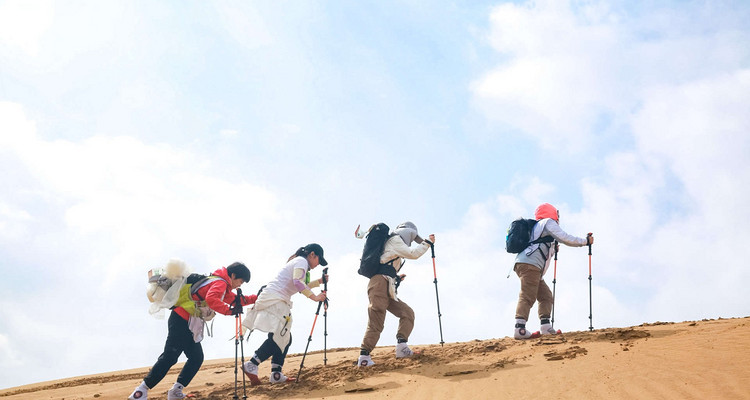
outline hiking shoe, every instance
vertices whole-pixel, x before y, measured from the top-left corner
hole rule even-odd
[[[290,377],[285,376],[281,371],[272,371],[269,379],[272,384],[277,383],[295,382],[296,378]]]
[[[561,330],[555,330],[553,329],[551,324],[542,324],[540,330],[540,334],[543,335],[548,335],[561,334]]]
[[[180,385],[174,387],[167,392],[167,400],[182,400],[186,398],[187,397],[182,391],[183,387],[184,386]]]
[[[360,355],[358,361],[358,367],[367,367],[371,366],[375,364],[370,355]]]
[[[252,386],[262,384],[258,376],[258,365],[257,365],[250,361],[246,361],[243,365],[242,369],[244,373],[249,380]]]
[[[515,339],[522,340],[532,338],[532,333],[528,331],[525,327],[517,327],[516,329],[515,327],[514,337]]]
[[[420,353],[412,351],[408,346],[406,342],[402,342],[404,343],[398,343],[396,347],[395,354],[396,352],[396,358],[406,358],[411,357]]]
[[[137,387],[136,387],[132,394],[128,397],[128,400],[147,400],[148,396],[148,388],[143,382]]]

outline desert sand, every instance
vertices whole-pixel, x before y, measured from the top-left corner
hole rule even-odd
[[[750,317],[740,318],[674,323],[659,322],[624,328],[613,328],[568,333],[523,341],[505,338],[412,347],[423,353],[411,359],[394,359],[394,347],[378,347],[372,354],[376,365],[366,369],[356,368],[358,348],[328,349],[326,366],[323,352],[308,353],[299,383],[247,387],[247,398],[256,399],[513,399],[723,399],[750,399]],[[145,368],[45,382],[1,390],[0,400],[89,399],[125,399],[149,369]],[[186,391],[196,399],[232,399],[234,395],[234,359],[208,360]],[[177,364],[160,384],[149,392],[149,400],[164,400],[181,366]],[[285,373],[296,377],[302,354],[287,357]],[[268,362],[261,365],[261,375],[266,383],[270,368]],[[243,398],[241,381],[238,398]]]

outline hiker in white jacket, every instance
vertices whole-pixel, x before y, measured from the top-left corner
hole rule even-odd
[[[312,243],[298,249],[289,259],[276,278],[263,288],[254,305],[247,313],[242,325],[246,328],[251,330],[259,330],[268,333],[268,338],[257,350],[253,357],[243,365],[243,371],[250,381],[251,385],[257,385],[261,383],[258,374],[260,364],[271,357],[271,374],[269,378],[270,383],[278,383],[293,382],[296,378],[287,376],[281,372],[292,338],[291,330],[292,324],[292,317],[291,312],[292,304],[291,297],[299,293],[315,302],[326,301],[325,291],[315,295],[310,289],[320,286],[329,277],[326,275],[317,280],[310,280],[309,271],[320,265],[327,266],[322,247],[316,243]]]
[[[549,203],[545,203],[536,208],[535,215],[536,223],[531,233],[531,241],[547,236],[551,236],[555,242],[537,243],[531,244],[515,257],[514,270],[522,283],[515,315],[516,320],[514,338],[519,339],[527,339],[541,335],[557,333],[549,322],[553,304],[553,295],[543,278],[557,249],[557,242],[573,247],[582,247],[594,242],[593,234],[589,233],[585,239],[565,233],[559,225],[559,211]],[[526,325],[532,305],[539,301],[538,312],[541,325],[540,332],[533,334],[526,329]]]
[[[397,298],[396,287],[407,275],[398,274],[406,259],[417,259],[425,253],[435,241],[435,234],[429,235],[429,240],[423,240],[418,234],[416,226],[411,222],[404,222],[397,227],[385,244],[380,260],[381,264],[387,264],[392,266],[384,271],[371,277],[367,289],[369,301],[368,312],[368,325],[362,342],[358,365],[364,367],[374,365],[370,353],[376,346],[384,326],[386,311],[390,312],[400,319],[396,336],[397,340],[396,358],[410,357],[415,353],[408,347],[407,342],[414,325],[414,311],[409,305]],[[411,247],[411,242],[416,242],[417,246]]]

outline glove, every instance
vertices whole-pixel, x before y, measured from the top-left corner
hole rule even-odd
[[[240,306],[232,305],[234,306],[230,306],[230,315],[237,316],[237,315],[241,315],[243,312],[242,307]]]

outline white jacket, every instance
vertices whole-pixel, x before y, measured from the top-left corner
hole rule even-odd
[[[398,272],[403,264],[403,259],[417,259],[423,255],[430,247],[427,241],[424,241],[416,246],[412,247],[406,245],[403,240],[398,234],[389,238],[384,245],[384,250],[381,256],[380,261],[383,265],[393,260],[393,266],[396,270]]]
[[[551,236],[560,243],[573,247],[581,247],[587,245],[587,239],[574,236],[569,234],[562,230],[557,221],[549,218],[545,218],[537,222],[533,229],[531,236],[532,241],[544,236]],[[538,243],[529,245],[527,248],[516,256],[515,263],[524,263],[534,265],[542,269],[542,275],[545,274],[556,251],[552,243]]]

